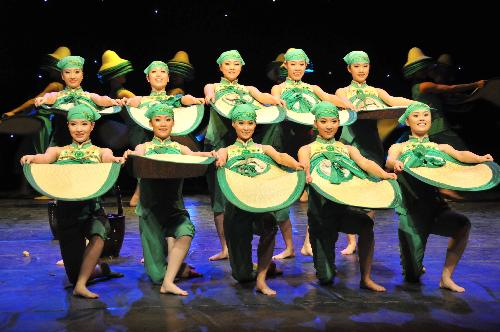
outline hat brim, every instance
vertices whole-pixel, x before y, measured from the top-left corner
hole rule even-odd
[[[43,125],[43,121],[38,117],[23,115],[17,115],[15,116],[0,120],[0,134],[30,135],[33,134],[38,133],[41,129]]]
[[[304,171],[299,171],[289,172],[271,164],[269,171],[255,177],[251,177],[245,176],[224,167],[217,170],[217,178],[222,191],[230,203],[243,210],[254,213],[273,212],[287,207],[294,203],[301,195],[305,184],[305,175]]]
[[[41,194],[58,200],[69,201],[82,201],[100,197],[110,190],[118,178],[121,167],[119,163],[96,163],[94,164],[66,164],[62,165],[54,164],[24,164],[23,171],[26,178],[32,187]]]
[[[275,105],[271,106],[265,106],[257,101],[253,99],[252,105],[253,105],[259,108],[255,110],[257,115],[256,122],[258,124],[266,124],[279,123],[285,119],[285,111],[283,107]],[[216,100],[215,103],[211,103],[211,106],[217,113],[226,118],[229,118],[229,114],[232,108],[233,108],[237,105],[231,100],[231,93],[224,95]]]
[[[99,72],[101,72],[109,70],[113,70],[113,68],[122,66],[129,65],[130,63],[130,61],[123,59],[121,59],[117,61],[110,62],[100,67]]]
[[[320,175],[316,167],[312,173],[312,181],[310,184],[316,191],[324,197],[333,202],[345,205],[367,208],[393,208],[400,204],[401,198],[400,188],[395,180],[381,180],[377,181],[370,179],[362,179],[354,175],[351,180],[338,184],[334,184]]]
[[[375,120],[384,119],[397,119],[405,113],[406,107],[395,106],[393,107],[389,107],[374,109],[364,110],[357,112],[357,119],[371,119]]]
[[[60,104],[57,108],[52,107],[49,105],[44,105],[46,104],[39,106],[47,110],[50,110],[52,113],[60,115],[67,116],[68,111],[75,106],[77,106],[73,103],[68,103],[64,104]],[[112,106],[110,107],[105,107],[107,108],[100,107],[94,108],[99,114],[104,115],[112,115],[121,112],[122,108],[121,106]]]
[[[186,107],[173,108],[174,116],[174,125],[171,134],[177,136],[189,134],[197,128],[203,119],[204,105],[194,105]],[[131,118],[141,127],[150,131],[154,130],[149,123],[149,119],[145,115],[146,109],[144,109],[127,106],[127,110]]]
[[[439,188],[463,191],[477,191],[486,190],[494,187],[500,183],[500,166],[494,162],[487,162],[479,164],[464,164],[448,157],[444,166],[435,168],[425,167],[420,167],[410,168],[404,165],[404,171],[425,183]],[[404,164],[408,159],[401,160]]]
[[[132,165],[134,176],[140,178],[166,179],[171,178],[187,178],[203,176],[207,170],[209,164],[214,162],[216,158],[176,154],[155,154],[157,155],[143,156],[131,155]]]
[[[286,112],[286,116],[287,120],[304,125],[312,126],[314,124],[315,116],[310,112],[306,112],[302,113],[293,111],[287,108]],[[357,120],[357,116],[356,112],[348,110],[339,110],[339,126],[347,126],[353,123]]]

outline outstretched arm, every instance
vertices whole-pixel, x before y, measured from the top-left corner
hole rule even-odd
[[[129,150],[126,150],[123,156],[124,159],[127,159],[129,155],[135,155],[142,156],[146,153],[145,152],[144,144],[140,144],[136,146],[134,151],[127,149]]]
[[[439,149],[444,152],[456,159],[464,163],[480,163],[488,161],[493,161],[493,157],[489,154],[483,155],[481,156],[469,151],[459,151],[455,149],[451,146],[447,144],[439,144]]]
[[[105,107],[116,106],[120,106],[122,103],[122,101],[113,99],[108,96],[102,96],[94,93],[90,93],[90,97],[95,104],[99,106]]]
[[[122,163],[122,165],[125,161],[125,158],[123,157],[115,157],[113,154],[112,150],[108,148],[102,148],[100,149],[101,153],[101,159],[103,163],[113,163],[111,162]]]
[[[400,161],[397,159],[400,157],[401,153],[402,145],[399,143],[395,143],[397,144],[394,144],[389,148],[388,155],[386,162],[386,168],[389,170],[394,170],[395,173],[399,173],[403,171],[403,168],[404,164]]]
[[[383,179],[395,179],[397,178],[396,174],[387,172],[381,168],[378,164],[373,161],[363,157],[357,148],[352,146],[347,146],[351,159],[356,162],[359,167],[367,172],[372,175],[379,177]]]
[[[26,109],[27,108],[34,106],[36,97],[40,97],[43,96],[48,93],[61,91],[64,87],[61,83],[57,82],[52,82],[45,87],[45,89],[36,96],[24,102],[24,103],[10,111],[5,113],[6,116],[12,116]]]
[[[205,99],[205,103],[208,104],[211,102],[215,102],[215,84],[206,84],[204,88]]]
[[[179,144],[181,152],[181,154],[186,155],[198,156],[205,157],[212,157],[217,158],[217,154],[214,150],[206,152],[196,151],[196,152],[191,150],[190,148],[184,145],[180,144]]]
[[[54,104],[57,99],[58,92],[49,92],[51,93],[47,93],[40,97],[36,97],[34,100],[34,105],[38,107],[39,106],[43,104],[47,104],[50,105]]]
[[[222,148],[217,151],[218,158],[216,162],[216,166],[218,167],[222,167],[226,164],[228,156],[227,149],[228,148]]]
[[[34,163],[37,164],[49,164],[54,162],[58,159],[60,152],[61,148],[59,147],[49,147],[44,154],[28,155],[23,156],[20,160],[21,165]]]
[[[406,106],[414,102],[413,100],[402,97],[394,97],[388,94],[385,90],[378,88],[377,87],[378,95],[387,105],[392,106]]]
[[[476,82],[466,84],[450,85],[442,84],[438,84],[431,82],[424,82],[419,85],[420,92],[425,93],[441,94],[446,93],[455,93],[467,91],[477,88],[483,88],[486,82],[485,80],[481,80]]]
[[[194,96],[187,94],[189,95],[186,95],[182,96],[180,100],[182,105],[187,106],[199,104],[203,104],[205,103],[205,99],[204,98],[200,98],[192,97]]]
[[[328,101],[338,107],[355,110],[356,108],[347,98],[327,93],[320,88],[319,86],[315,85],[313,85],[313,91],[320,99],[324,101]]]
[[[300,148],[298,152],[298,160],[299,162],[303,167],[305,171],[306,175],[306,182],[309,183],[313,180],[312,179],[310,172],[310,157],[309,159],[310,153],[310,145],[305,145]]]
[[[142,96],[133,96],[135,97],[128,98],[125,100],[125,104],[132,107],[138,107],[140,105],[142,98]]]
[[[258,101],[263,104],[267,104],[276,105],[286,106],[284,101],[280,98],[272,95],[272,94],[260,92],[256,87],[250,86],[246,86],[249,91],[252,97]]]
[[[303,166],[291,156],[285,153],[281,153],[275,150],[272,146],[268,145],[262,145],[263,152],[267,155],[271,157],[274,161],[281,165],[289,167],[296,170],[302,170]]]

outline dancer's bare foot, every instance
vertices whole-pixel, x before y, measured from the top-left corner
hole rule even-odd
[[[183,296],[187,296],[188,294],[188,292],[178,287],[173,283],[163,283],[160,289],[160,293],[165,294],[171,294]]]
[[[210,257],[209,258],[210,261],[214,261],[227,259],[228,257],[228,252],[226,251],[222,251],[217,254]]]
[[[84,286],[82,286],[76,285],[73,291],[73,295],[76,296],[83,297],[89,299],[94,299],[99,298],[99,295],[90,291]]]
[[[265,282],[260,282],[258,281],[257,280],[255,289],[256,291],[268,296],[274,296],[278,293],[277,292],[270,288],[268,286]]]
[[[360,281],[360,288],[365,289],[371,290],[377,292],[384,292],[386,291],[385,287],[382,286],[374,282],[371,278],[367,278],[367,279]]]
[[[281,253],[272,257],[272,259],[280,260],[283,259],[287,259],[295,257],[295,253],[293,248],[285,248]]]
[[[64,266],[64,262],[61,258],[61,260],[58,260],[56,263],[56,265],[60,266]]]
[[[305,190],[304,190],[300,198],[299,197],[299,201],[303,203],[308,202],[308,192]]]
[[[344,255],[351,255],[355,253],[356,251],[356,245],[355,243],[353,244],[348,244],[346,248],[341,251],[341,254]]]
[[[439,285],[439,287],[443,289],[447,289],[454,292],[465,292],[465,288],[462,287],[456,284],[451,278],[445,279],[441,278]]]
[[[140,263],[143,264],[144,264],[144,258],[141,258]]]
[[[307,256],[313,256],[313,253],[312,248],[310,244],[304,244],[300,251],[302,255]]]

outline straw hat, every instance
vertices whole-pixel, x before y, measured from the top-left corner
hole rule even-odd
[[[42,60],[42,62],[41,69],[46,70],[55,70],[60,71],[57,67],[56,65],[58,61],[67,56],[71,56],[71,52],[69,48],[65,46],[60,46],[52,53],[46,55]]]
[[[194,77],[194,68],[190,62],[189,59],[188,53],[184,51],[178,51],[174,56],[174,57],[167,62],[168,67],[171,74],[176,74],[182,77],[188,81],[192,80]]]
[[[316,191],[329,200],[341,204],[352,206],[368,208],[393,208],[399,205],[401,198],[400,188],[395,180],[389,180],[375,181],[367,179],[362,179],[353,175],[351,180],[337,184],[333,184],[318,173],[318,167],[316,167],[311,174],[313,180],[310,184]]]
[[[134,176],[140,178],[168,179],[177,178],[185,178],[196,177],[204,175],[209,165],[215,161],[215,158],[177,154],[154,154],[156,155],[142,156],[131,155],[129,160],[133,163],[133,168]]]
[[[121,165],[116,163],[97,163],[93,164],[66,164],[62,165],[54,164],[25,164],[23,170],[26,178],[32,187],[41,194],[58,200],[69,201],[80,201],[92,199],[104,195],[115,183],[119,175]]]
[[[420,48],[414,47],[408,52],[408,57],[407,61],[403,67],[403,74],[405,78],[409,78],[417,72],[430,66],[434,64],[434,60],[430,57],[425,55]]]
[[[256,107],[257,120],[256,120],[257,124],[268,124],[282,122],[285,118],[285,110],[280,106],[275,105],[271,106],[265,106],[254,99],[250,96],[248,99],[248,103]],[[211,107],[218,113],[225,118],[229,118],[229,114],[231,110],[238,104],[231,99],[233,94],[229,93],[216,99],[215,103],[211,103]]]
[[[270,165],[269,170],[263,174],[253,177],[242,175],[227,168],[219,168],[217,172],[217,178],[222,191],[227,199],[234,205],[243,210],[256,213],[269,212],[276,211],[289,206],[299,198],[304,188],[305,182],[305,174],[303,171],[293,172],[286,171],[274,165]]]
[[[204,105],[193,105],[188,107],[184,107],[174,108],[174,125],[172,129],[171,135],[177,136],[182,135],[187,135],[196,129],[202,121],[204,112]],[[145,115],[146,109],[144,109],[127,106],[127,110],[130,116],[137,124],[145,129],[152,131],[153,130],[149,123],[149,119]]]
[[[277,82],[285,79],[287,75],[287,69],[281,66],[284,62],[284,54],[286,53],[280,53],[276,58],[276,59],[268,64],[266,69],[267,77],[271,80],[275,82]]]
[[[98,72],[99,79],[104,80],[109,80],[125,74],[134,70],[130,62],[130,61],[120,58],[117,53],[111,50],[106,50],[102,56],[102,64]]]
[[[419,167],[409,168],[406,164],[410,158],[399,159],[405,164],[404,171],[415,177],[425,183],[439,188],[464,191],[477,191],[486,190],[494,187],[500,183],[500,166],[494,162],[487,162],[479,164],[463,164],[446,155],[446,162],[443,166],[434,168],[426,167]]]

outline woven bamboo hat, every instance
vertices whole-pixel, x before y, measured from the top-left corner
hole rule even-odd
[[[46,55],[42,60],[41,69],[46,70],[53,70],[60,71],[57,67],[56,65],[58,61],[67,56],[71,56],[71,52],[69,48],[65,46],[60,46],[52,53]]]
[[[267,65],[266,72],[267,77],[274,82],[282,81],[286,78],[287,74],[287,72],[286,68],[282,67],[282,63],[283,64],[285,59],[284,58],[285,53],[280,53],[276,58],[276,59],[271,62]]]
[[[66,164],[62,165],[54,164],[25,164],[23,170],[26,178],[32,187],[41,194],[58,200],[69,201],[80,201],[92,199],[104,195],[114,185],[119,175],[121,165],[116,163],[97,163],[93,164]]]
[[[102,56],[102,64],[98,72],[98,76],[100,80],[109,80],[133,71],[133,68],[130,61],[123,59],[114,51],[110,50],[106,50]]]
[[[182,77],[187,81],[191,81],[194,77],[194,67],[190,62],[188,53],[184,51],[178,51],[174,56],[174,57],[167,62],[169,69],[170,73],[176,74]]]
[[[430,57],[425,55],[420,48],[414,47],[409,50],[408,55],[407,61],[403,67],[403,74],[405,78],[409,78],[419,71],[428,68],[434,64],[434,60]]]

